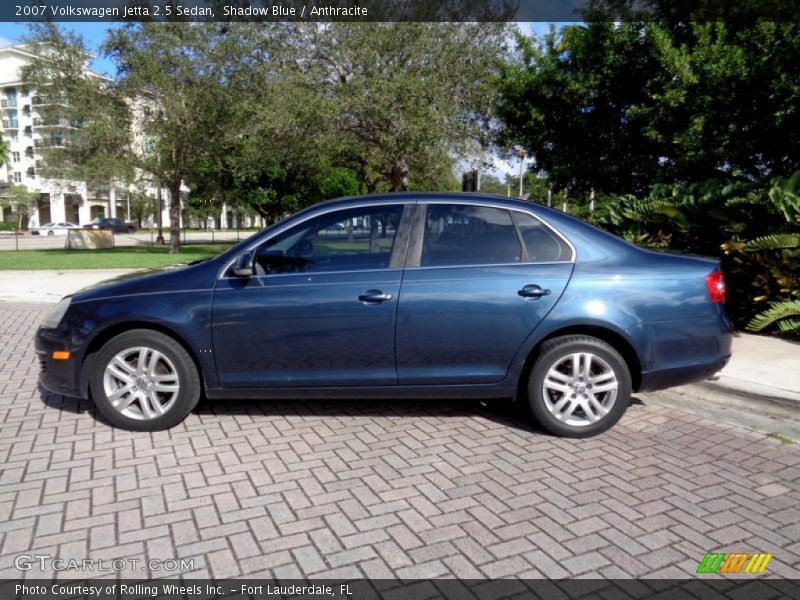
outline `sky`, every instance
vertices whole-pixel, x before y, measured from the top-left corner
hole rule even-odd
[[[60,25],[82,35],[90,50],[95,53],[96,57],[92,62],[91,67],[94,71],[110,77],[115,75],[114,65],[107,59],[98,55],[98,48],[105,38],[108,29],[119,26],[119,24],[113,23],[83,22],[85,23],[64,23]],[[28,32],[28,26],[23,23],[12,23],[2,22],[0,26],[0,47],[23,42],[24,37]],[[502,179],[506,173],[517,174],[519,170],[519,158],[506,160],[495,154],[490,157],[493,164],[492,174]],[[542,35],[548,32],[550,24],[542,22],[532,22],[528,23],[517,23],[518,27],[527,35]],[[567,23],[555,23],[557,27]]]
[[[118,24],[110,23],[86,22],[84,23],[75,23],[61,24],[66,28],[81,34],[84,38],[90,50],[97,54],[97,49],[104,39],[107,30]],[[0,47],[12,44],[21,43],[29,28],[23,23],[14,23],[2,22],[0,26]],[[110,76],[114,76],[114,68],[111,62],[104,58],[98,57],[92,62],[92,69],[102,74]]]

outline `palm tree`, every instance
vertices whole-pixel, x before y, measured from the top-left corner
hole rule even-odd
[[[790,178],[777,180],[768,193],[769,199],[786,220],[788,231],[772,235],[764,236],[748,241],[745,246],[745,250],[781,252],[790,263],[795,265],[794,271],[783,275],[781,281],[783,288],[784,299],[772,302],[768,309],[755,316],[746,327],[754,331],[761,331],[777,324],[778,331],[785,334],[800,335],[800,260],[800,231],[796,231],[800,223],[800,170]]]

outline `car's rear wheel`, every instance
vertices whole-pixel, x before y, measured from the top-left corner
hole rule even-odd
[[[623,357],[608,343],[590,336],[564,336],[545,341],[531,371],[528,383],[528,400],[531,411],[541,425],[554,434],[567,437],[588,437],[603,432],[618,422],[629,405],[632,385],[629,369]]]
[[[162,333],[150,330],[140,329],[123,333],[109,340],[94,357],[90,381],[92,397],[99,411],[113,424],[124,429],[142,431],[155,431],[169,428],[183,420],[198,402],[201,391],[200,377],[193,361],[184,348],[172,338]]]
[[[50,236],[54,236],[54,231],[50,230],[51,231],[48,231],[47,235]]]

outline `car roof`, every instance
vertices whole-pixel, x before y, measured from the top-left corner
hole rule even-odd
[[[403,203],[419,201],[448,201],[459,202],[490,203],[518,209],[529,210],[542,207],[533,201],[492,194],[477,192],[389,192],[383,193],[345,197],[324,201],[311,206],[308,210],[324,208],[346,207],[350,205],[361,204],[368,202],[378,204],[384,204]]]

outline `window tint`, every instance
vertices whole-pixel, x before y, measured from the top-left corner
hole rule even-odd
[[[539,220],[525,213],[515,212],[514,217],[526,248],[529,262],[538,262],[570,261],[572,257],[572,251],[566,243]]]
[[[509,263],[521,261],[521,247],[509,211],[490,207],[459,205],[448,205],[430,204],[427,209],[421,261],[421,266],[444,266]]]
[[[388,268],[398,226],[403,209],[402,205],[389,205],[358,208],[328,213],[306,221],[270,239],[255,251],[256,274],[294,273],[377,269]]]

